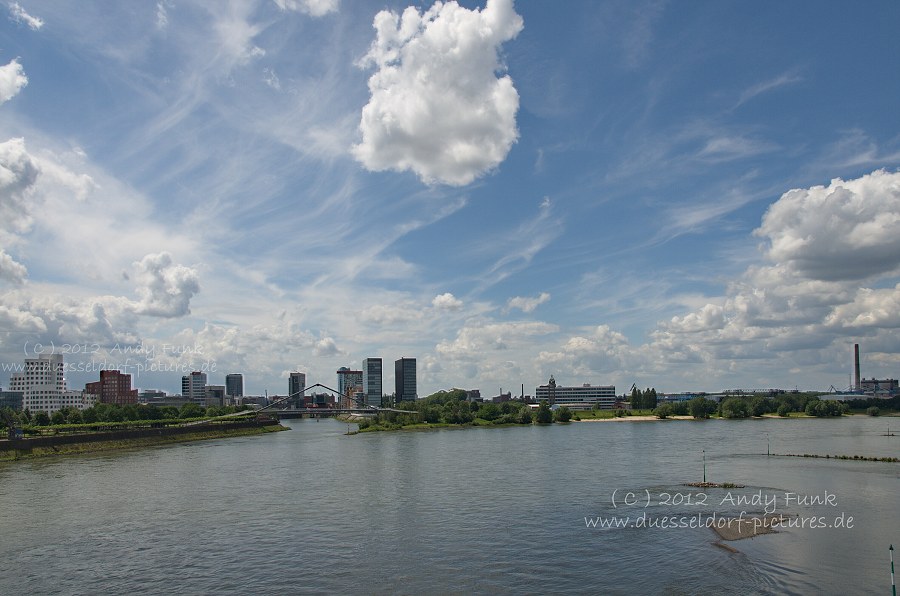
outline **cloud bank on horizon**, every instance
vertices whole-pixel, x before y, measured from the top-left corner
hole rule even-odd
[[[900,356],[900,131],[891,117],[900,98],[900,82],[882,74],[900,55],[900,42],[887,24],[900,19],[900,5],[876,1],[838,23],[785,6],[743,7],[704,3],[680,7],[575,1],[557,5],[496,0],[366,9],[333,0],[237,0],[213,9],[200,1],[166,2],[136,8],[55,1],[9,3],[0,46],[0,362],[16,363],[46,346],[67,348],[70,386],[80,388],[106,366],[135,374],[135,386],[179,391],[181,374],[203,368],[215,385],[231,372],[244,372],[249,393],[283,393],[290,370],[306,371],[310,382],[332,383],[336,369],[372,356],[418,358],[420,395],[451,387],[479,388],[485,396],[524,384],[527,394],[553,374],[559,382],[651,386],[663,391],[847,386],[852,343],[862,344],[864,375],[898,378]],[[850,48],[825,41],[863,30],[871,43]],[[842,85],[834,86],[835,64],[842,65]],[[386,365],[385,388],[392,388],[392,367]]]

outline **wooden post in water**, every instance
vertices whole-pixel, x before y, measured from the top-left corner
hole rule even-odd
[[[706,483],[706,465],[705,454],[705,450],[702,450],[703,458],[703,482]]]

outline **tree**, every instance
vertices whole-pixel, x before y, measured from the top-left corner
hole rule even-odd
[[[82,418],[84,423],[97,423],[98,419],[96,408],[92,407],[85,410],[82,414]]]
[[[497,405],[493,403],[483,403],[478,411],[477,416],[478,417],[488,421],[493,421],[500,417],[501,411]]]
[[[807,415],[812,416],[817,416],[817,410],[820,410],[819,406],[822,402],[818,399],[812,399],[807,402],[804,410]]]
[[[770,408],[767,399],[759,396],[752,398],[749,405],[750,413],[753,416],[758,417],[769,412]]]
[[[868,408],[867,407],[866,413],[870,416],[879,416],[880,412],[880,409],[876,406],[872,406]]]
[[[106,411],[103,417],[103,421],[116,422],[121,422],[125,420],[125,413],[121,407],[110,406]]]
[[[688,402],[688,411],[691,416],[696,419],[708,419],[711,414],[716,411],[717,405],[714,401],[708,400],[701,396],[699,396],[692,399]]]
[[[554,422],[566,423],[570,421],[572,417],[572,413],[570,409],[564,406],[560,406],[554,413],[553,418]]]
[[[34,414],[33,419],[34,423],[38,426],[48,426],[50,423],[50,417],[46,411],[40,410]]]
[[[196,418],[204,416],[204,410],[198,404],[194,403],[187,403],[182,405],[179,411],[179,418],[185,419],[186,418]]]
[[[777,412],[778,416],[783,417],[788,417],[791,411],[790,407],[787,403],[783,403],[778,407]]]
[[[655,409],[658,404],[657,392],[656,392],[655,388],[649,388],[644,396],[644,408],[651,409]]]
[[[65,413],[61,410],[57,410],[52,414],[51,419],[51,423],[54,425],[61,425],[66,423],[66,418]]]
[[[532,424],[533,416],[530,408],[526,407],[522,407],[519,412],[517,421],[521,424]]]
[[[16,413],[12,408],[8,407],[3,407],[2,409],[5,415],[0,416],[0,428],[7,428],[7,423],[7,418],[13,420],[14,425],[17,418]]]
[[[535,421],[538,423],[553,423],[553,413],[550,408],[546,400],[540,401],[540,403],[535,416]]]
[[[466,424],[474,421],[474,416],[468,403],[464,401],[453,400],[445,402],[442,409],[442,415],[444,422],[451,424]]]
[[[424,405],[421,411],[423,421],[427,423],[436,423],[440,422],[442,411],[438,405],[430,404],[428,405]]]
[[[640,390],[635,387],[633,387],[630,400],[632,407],[632,409],[636,410],[643,409],[643,403],[642,394]]]
[[[70,424],[80,424],[84,422],[83,417],[81,411],[76,408],[71,408],[66,417],[66,422]]]
[[[723,401],[721,405],[721,413],[722,417],[731,419],[746,418],[751,414],[746,400],[736,397],[732,397]]]
[[[654,414],[660,419],[665,419],[669,416],[674,415],[674,410],[673,405],[666,403],[660,405],[654,409]]]

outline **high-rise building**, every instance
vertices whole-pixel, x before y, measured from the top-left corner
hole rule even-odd
[[[206,383],[207,379],[206,374],[202,372],[195,371],[182,377],[182,396],[190,400],[200,406],[205,408],[206,402]]]
[[[9,408],[20,412],[23,408],[23,393],[20,391],[4,391],[0,390],[0,408]]]
[[[383,393],[382,378],[383,367],[382,358],[367,358],[362,361],[363,383],[363,391],[366,397],[367,406],[380,407]]]
[[[207,385],[205,388],[206,395],[205,402],[206,407],[217,406],[221,406],[225,405],[225,393],[226,389],[224,385]]]
[[[291,372],[289,378],[289,385],[288,394],[290,398],[289,402],[293,408],[301,408],[304,402],[304,394],[306,387],[306,377],[305,373],[297,372]]]
[[[402,358],[395,361],[395,401],[413,401],[417,398],[416,375],[416,358]]]
[[[117,370],[100,370],[100,381],[87,383],[85,386],[85,393],[96,396],[100,403],[123,405],[138,403],[138,393],[137,389],[132,389],[131,384],[131,375],[123,373]]]
[[[234,398],[237,397],[243,397],[243,378],[242,374],[236,373],[226,375],[226,381],[225,385],[226,389],[226,397]]]
[[[359,370],[352,370],[346,367],[342,367],[337,371],[338,391],[341,397],[346,401],[351,401],[353,396],[358,392],[362,390],[363,382],[363,371]]]
[[[52,413],[63,407],[62,398],[65,391],[63,354],[41,354],[37,358],[25,359],[23,371],[11,375],[10,382],[10,390],[19,392],[23,394],[22,408],[32,412],[41,411]]]

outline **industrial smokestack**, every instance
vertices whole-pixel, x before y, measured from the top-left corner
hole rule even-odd
[[[854,344],[854,385],[853,389],[857,391],[861,389],[860,364],[859,353],[859,344]]]

